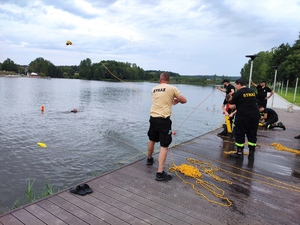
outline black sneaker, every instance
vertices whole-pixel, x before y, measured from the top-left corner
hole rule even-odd
[[[156,177],[155,180],[158,181],[167,181],[172,179],[172,176],[168,174],[163,171],[162,173],[156,173]]]
[[[297,139],[300,139],[300,135],[296,136],[293,138]]]
[[[154,161],[153,157],[149,158],[147,158],[146,166],[147,165],[153,165]]]

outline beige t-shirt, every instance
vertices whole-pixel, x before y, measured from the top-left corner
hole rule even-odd
[[[152,89],[152,105],[150,111],[150,116],[155,117],[161,117],[165,118],[170,116],[171,115],[172,103],[174,98],[176,97],[176,98],[181,95],[180,91],[174,86],[164,83],[163,83],[156,86]]]

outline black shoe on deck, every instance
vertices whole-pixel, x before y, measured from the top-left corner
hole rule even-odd
[[[243,159],[243,157],[244,157],[242,152],[237,152],[229,155],[231,156],[231,157],[239,159]]]
[[[156,173],[156,177],[155,180],[158,181],[167,181],[172,179],[172,176],[168,174],[163,171],[162,173]]]
[[[300,135],[296,136],[293,138],[297,139],[300,139]]]
[[[146,165],[153,165],[154,161],[153,157],[149,158],[147,158],[147,162]]]
[[[254,160],[254,153],[249,152],[248,159],[248,160],[253,162]]]

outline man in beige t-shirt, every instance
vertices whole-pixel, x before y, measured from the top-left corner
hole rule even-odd
[[[164,165],[166,160],[168,148],[172,140],[172,128],[171,130],[172,121],[170,120],[172,105],[176,105],[178,103],[185,103],[188,101],[186,99],[175,86],[169,85],[170,75],[165,72],[160,74],[160,84],[156,86],[152,89],[152,105],[150,111],[150,125],[148,133],[149,140],[148,147],[148,152],[147,165],[153,165],[154,160],[152,156],[154,149],[155,142],[160,142],[161,149],[158,158],[158,171],[155,179],[158,181],[162,181],[171,180],[172,176],[164,172]]]

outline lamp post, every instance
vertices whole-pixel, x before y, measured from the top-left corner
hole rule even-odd
[[[286,88],[285,96],[287,96],[288,89],[289,83],[289,77],[287,77],[287,81]]]
[[[297,89],[298,85],[298,76],[296,79],[296,83],[295,88],[293,101],[295,102],[296,98]]]
[[[275,92],[276,83],[277,73],[278,66],[273,66],[273,67],[275,70],[275,74],[273,88],[274,93],[272,97],[272,102],[271,107],[273,107],[274,98]]]
[[[248,55],[244,56],[247,57],[251,59],[250,75],[249,80],[249,89],[250,87],[250,86],[252,78],[253,63],[253,60],[257,57],[259,56],[255,54],[256,55]]]

